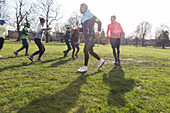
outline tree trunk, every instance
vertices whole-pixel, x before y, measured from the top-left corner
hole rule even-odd
[[[136,37],[136,48],[138,44],[138,39]]]
[[[165,49],[165,45],[164,43],[162,49]]]
[[[143,34],[142,43],[142,47],[144,47],[145,43],[144,45],[145,41],[145,33]]]
[[[21,32],[19,31],[17,31],[18,35],[18,37],[16,41],[21,41]]]
[[[45,33],[46,39],[46,43],[49,43],[49,38],[47,30]]]

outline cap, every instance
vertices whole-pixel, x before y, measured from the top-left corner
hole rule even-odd
[[[4,20],[0,20],[0,24],[3,24],[7,22]]]

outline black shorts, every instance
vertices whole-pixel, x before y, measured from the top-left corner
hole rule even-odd
[[[110,43],[113,49],[114,48],[119,48],[120,46],[120,38],[110,38]]]
[[[88,51],[95,46],[95,38],[93,36],[89,36],[85,38],[85,43],[84,50]]]

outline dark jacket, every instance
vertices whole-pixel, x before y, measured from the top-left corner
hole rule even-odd
[[[86,37],[91,35],[95,37],[94,26],[95,23],[99,24],[98,25],[98,31],[101,31],[101,24],[102,24],[100,20],[95,16],[93,16],[93,17],[88,20],[87,19],[84,23],[80,23],[82,24],[82,28],[80,29],[81,33],[82,31],[85,36]]]
[[[70,39],[71,41],[71,36],[69,31],[66,31],[66,32],[64,36],[65,42],[69,42]]]

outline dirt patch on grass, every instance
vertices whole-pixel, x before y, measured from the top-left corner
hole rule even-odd
[[[156,63],[148,61],[137,60],[133,58],[120,58],[121,64],[126,64],[134,62],[136,62],[140,64],[142,64],[151,65],[156,64]],[[114,64],[115,62],[114,58],[110,56],[104,56],[101,58],[107,59],[111,59],[110,60],[106,60],[105,63],[106,64]]]

